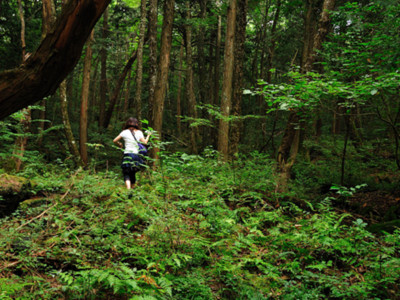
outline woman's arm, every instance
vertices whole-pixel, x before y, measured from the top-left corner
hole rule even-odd
[[[113,140],[113,143],[120,147],[121,148],[123,148],[123,144],[120,142],[118,141],[123,137],[119,135]]]
[[[147,145],[148,141],[150,137],[151,133],[148,133],[147,137],[146,138],[142,138],[141,137],[140,142],[142,142],[142,143]]]

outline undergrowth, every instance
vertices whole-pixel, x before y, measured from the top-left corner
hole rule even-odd
[[[0,220],[0,299],[261,299],[396,299],[400,292],[400,230],[378,237],[368,232],[364,221],[349,214],[340,214],[333,209],[329,198],[316,202],[304,202],[300,205],[275,195],[274,165],[268,157],[255,153],[245,158],[240,157],[232,163],[220,163],[211,149],[204,156],[193,156],[181,153],[165,155],[157,171],[148,170],[140,174],[139,186],[131,191],[124,190],[119,168],[105,172],[84,171],[60,172],[62,165],[48,168],[42,177],[35,175],[32,192],[36,197],[23,203],[13,215]]]

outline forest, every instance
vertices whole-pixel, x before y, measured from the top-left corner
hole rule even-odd
[[[0,0],[0,299],[400,299],[400,2],[396,0],[191,0]],[[139,143],[135,136],[141,130],[148,140],[146,156],[138,155]],[[138,157],[143,164],[127,170],[124,161],[127,156]],[[139,119],[139,125],[128,125],[131,117]]]

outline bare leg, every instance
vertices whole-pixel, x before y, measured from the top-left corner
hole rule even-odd
[[[130,180],[126,180],[125,182],[127,189],[131,189],[131,181]]]

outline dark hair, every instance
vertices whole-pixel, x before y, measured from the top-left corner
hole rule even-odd
[[[132,127],[132,128],[136,129],[140,129],[139,126],[139,122],[136,118],[130,117],[126,122],[124,128],[124,129],[128,129]]]

